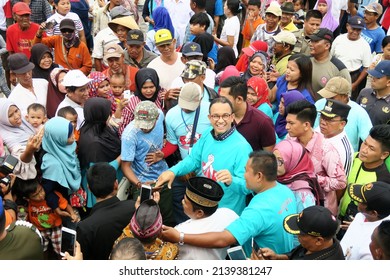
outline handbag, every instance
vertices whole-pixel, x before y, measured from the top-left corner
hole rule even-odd
[[[70,203],[72,207],[83,208],[86,206],[87,198],[87,194],[83,188],[81,186],[78,190],[70,195]]]
[[[121,201],[129,199],[128,198],[128,196],[130,192],[131,184],[129,180],[124,176],[123,177],[119,183],[118,186],[117,196]]]

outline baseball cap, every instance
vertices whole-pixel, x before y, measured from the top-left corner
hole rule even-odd
[[[270,6],[266,9],[265,14],[270,13],[276,16],[281,17],[282,13],[282,11],[280,7],[277,3],[273,2],[271,2]]]
[[[338,223],[336,217],[332,215],[329,209],[322,206],[311,206],[304,209],[301,213],[297,214],[290,215],[285,218],[283,224],[285,231],[294,235],[305,234],[317,237],[325,237],[325,238],[334,236],[336,234],[338,227]]]
[[[154,239],[158,236],[162,228],[163,221],[158,204],[152,199],[150,199],[142,202],[134,214],[130,222],[130,229],[133,234],[137,239],[142,240]]]
[[[297,40],[295,36],[291,32],[287,31],[282,31],[277,34],[278,35],[273,36],[273,39],[278,43],[285,43],[291,45],[295,45]]]
[[[85,85],[92,81],[92,80],[86,77],[84,73],[80,70],[76,69],[77,70],[69,70],[65,75],[62,84],[65,86],[71,86],[80,87]]]
[[[382,15],[383,11],[383,8],[381,4],[377,3],[370,3],[369,5],[365,6],[360,6],[363,8],[367,11],[370,12],[377,13],[378,15]]]
[[[385,76],[390,76],[390,60],[383,60],[377,64],[375,68],[371,70],[367,70],[368,74],[376,78],[381,78]]]
[[[115,43],[111,43],[107,45],[106,45],[104,49],[104,59],[106,60],[113,57],[119,58],[123,55],[124,51],[122,47],[119,44]]]
[[[350,106],[342,102],[335,100],[331,99],[327,99],[326,103],[323,110],[320,111],[320,113],[330,118],[335,118],[333,117],[339,116],[343,119],[347,119],[349,112],[351,108]]]
[[[389,216],[390,212],[390,186],[388,183],[377,181],[379,182],[375,182],[364,184],[365,185],[359,184],[350,184],[348,187],[348,193],[352,200],[362,203],[366,204],[369,208],[378,212],[378,214]]]
[[[201,101],[202,97],[202,92],[201,88],[198,84],[191,82],[184,84],[182,88],[181,89],[178,100],[178,104],[180,108],[189,110],[194,111],[197,109]]]
[[[61,20],[59,28],[60,30],[65,29],[75,30],[75,24],[73,20],[68,18],[65,18]]]
[[[144,43],[144,35],[142,31],[137,29],[132,29],[134,30],[130,30],[127,35],[127,44],[130,45],[140,45]]]
[[[31,15],[31,10],[29,6],[26,3],[22,2],[16,2],[12,8],[12,12],[17,15],[23,15],[27,14]]]
[[[339,94],[342,95],[346,95],[350,96],[352,90],[351,83],[346,80],[345,78],[338,76],[331,78],[326,84],[324,88],[317,92],[323,97],[326,98],[331,98]]]
[[[198,76],[205,74],[207,67],[206,63],[202,61],[196,60],[192,60],[187,62],[185,68],[180,76],[183,78],[189,79],[193,79],[197,77]]]
[[[151,129],[154,125],[159,115],[158,109],[156,105],[152,102],[150,101],[143,101],[139,103],[138,103],[135,109],[134,114],[134,125],[136,128],[143,129]]]
[[[201,206],[210,208],[217,206],[224,194],[222,187],[218,183],[213,180],[209,178],[203,177],[193,177],[189,179],[188,184],[186,190],[186,197],[193,202]]]
[[[185,44],[184,44],[181,51],[183,55],[188,56],[203,56],[203,54],[201,50],[201,48],[199,44],[195,42],[189,42]]]
[[[309,36],[310,39],[314,41],[327,40],[330,42],[333,42],[334,38],[333,33],[332,31],[326,28],[319,28],[319,29],[315,31],[312,35]]]
[[[360,29],[364,29],[365,27],[365,23],[363,19],[361,17],[357,16],[352,16],[354,17],[349,18],[348,23],[352,28]]]
[[[8,64],[11,71],[17,74],[23,74],[35,68],[35,65],[28,60],[27,56],[23,53],[15,53],[8,56]]]
[[[118,6],[116,6],[110,10],[110,15],[111,19],[114,19],[119,16],[130,16],[133,14],[121,5]]]
[[[295,5],[291,2],[285,2],[281,5],[280,9],[281,8],[282,13],[293,14],[295,13],[294,6]]]
[[[243,48],[242,51],[243,53],[250,57],[256,52],[261,51],[267,52],[268,48],[268,46],[266,42],[258,40],[251,43],[249,47]]]
[[[158,29],[160,30],[156,31],[154,38],[155,38],[155,45],[158,46],[166,44],[168,44],[172,43],[173,39],[171,32],[167,29]]]

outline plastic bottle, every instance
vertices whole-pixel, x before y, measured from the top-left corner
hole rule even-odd
[[[27,221],[27,212],[26,212],[24,207],[22,206],[20,206],[18,207],[17,220]]]

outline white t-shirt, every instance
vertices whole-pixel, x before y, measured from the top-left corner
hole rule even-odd
[[[215,85],[215,76],[216,76],[215,72],[208,68],[207,67],[205,76],[204,85],[205,85],[210,88],[214,89]],[[184,84],[184,83],[181,77],[179,76],[173,80],[173,81],[170,87],[171,88],[181,88]]]
[[[72,100],[67,96],[65,96],[64,100],[59,104],[57,108],[56,115],[57,116],[59,110],[64,107],[70,106],[75,109],[78,115],[77,121],[77,125],[76,129],[79,130],[84,120],[84,112],[83,107]]]
[[[38,78],[33,78],[33,85],[34,93],[29,90],[25,88],[20,84],[19,84],[13,89],[8,98],[9,100],[13,101],[21,111],[23,117],[27,115],[27,110],[28,106],[34,103],[39,103],[46,107],[46,103],[48,87],[48,81],[44,79]]]
[[[218,208],[216,212],[212,215],[206,218],[196,220],[190,219],[176,226],[175,229],[186,234],[197,234],[209,232],[221,232],[231,223],[239,217],[233,210],[226,208]],[[205,248],[197,247],[185,244],[179,248],[180,252],[178,259],[181,260],[224,260],[227,254],[227,247],[223,248]]]
[[[334,18],[335,18],[338,22],[340,17],[341,11],[341,10],[345,10],[344,11],[348,10],[348,0],[338,0],[336,1],[332,1],[332,14]]]
[[[236,57],[238,56],[237,43],[239,39],[240,29],[240,22],[237,16],[233,16],[233,17],[226,19],[220,36],[220,39],[226,41],[228,36],[234,36],[234,40],[233,49],[235,53]]]

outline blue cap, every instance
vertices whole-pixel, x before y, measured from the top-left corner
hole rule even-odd
[[[367,71],[369,75],[379,79],[385,76],[390,76],[390,60],[383,60],[376,65],[375,69]]]

